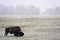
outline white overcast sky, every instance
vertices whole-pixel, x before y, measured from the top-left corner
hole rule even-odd
[[[35,5],[40,8],[40,10],[41,12],[45,10],[47,9],[45,8],[50,8],[60,6],[60,0],[0,0],[0,4],[3,5],[11,6],[22,5]]]

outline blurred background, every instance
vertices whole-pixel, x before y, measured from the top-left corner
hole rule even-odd
[[[16,17],[14,18],[19,17],[48,17],[46,16],[51,17],[59,17],[60,15],[60,0],[0,0],[0,16],[3,17],[14,17],[12,18]]]

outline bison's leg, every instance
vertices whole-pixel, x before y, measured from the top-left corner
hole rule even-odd
[[[9,32],[9,30],[5,30],[5,35],[4,33],[5,37]]]
[[[16,36],[18,36],[18,31],[14,31],[14,36],[18,37]]]
[[[5,32],[4,36],[5,34],[5,37],[8,33],[9,32]]]
[[[18,35],[17,31],[16,33],[15,31],[14,36],[16,36],[17,38]]]
[[[7,35],[9,33],[10,29],[8,28],[5,29],[5,34],[3,35]]]

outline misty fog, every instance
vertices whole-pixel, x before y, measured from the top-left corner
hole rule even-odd
[[[25,5],[16,5],[15,7],[13,6],[8,6],[0,5],[0,16],[7,16],[5,17],[10,16],[14,17],[15,15],[15,17],[18,16],[23,17],[24,16],[28,16],[33,17],[31,16],[37,17],[37,16],[39,17],[46,16],[44,17],[49,16],[51,17],[52,16],[59,16],[60,14],[60,7],[59,6],[50,8],[47,8],[44,13],[43,11],[41,14],[41,9],[40,8],[35,6],[36,5],[23,6]]]
[[[60,7],[55,7],[53,8],[47,8],[45,12],[44,11],[44,15],[47,15],[58,16],[60,15]]]
[[[33,5],[27,6],[19,5],[15,7],[11,6],[7,7],[7,6],[0,5],[0,15],[40,15],[40,9],[36,7]]]

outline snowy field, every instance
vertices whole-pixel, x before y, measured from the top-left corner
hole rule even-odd
[[[22,19],[4,19],[6,20],[1,19],[0,22],[0,40],[60,40],[60,19],[58,18],[24,18]],[[7,35],[9,36],[4,36],[4,30],[5,28],[10,26],[11,25],[15,25],[22,26],[21,29],[22,27],[22,31],[26,34],[22,37],[14,37],[12,33],[12,35],[10,34]]]

